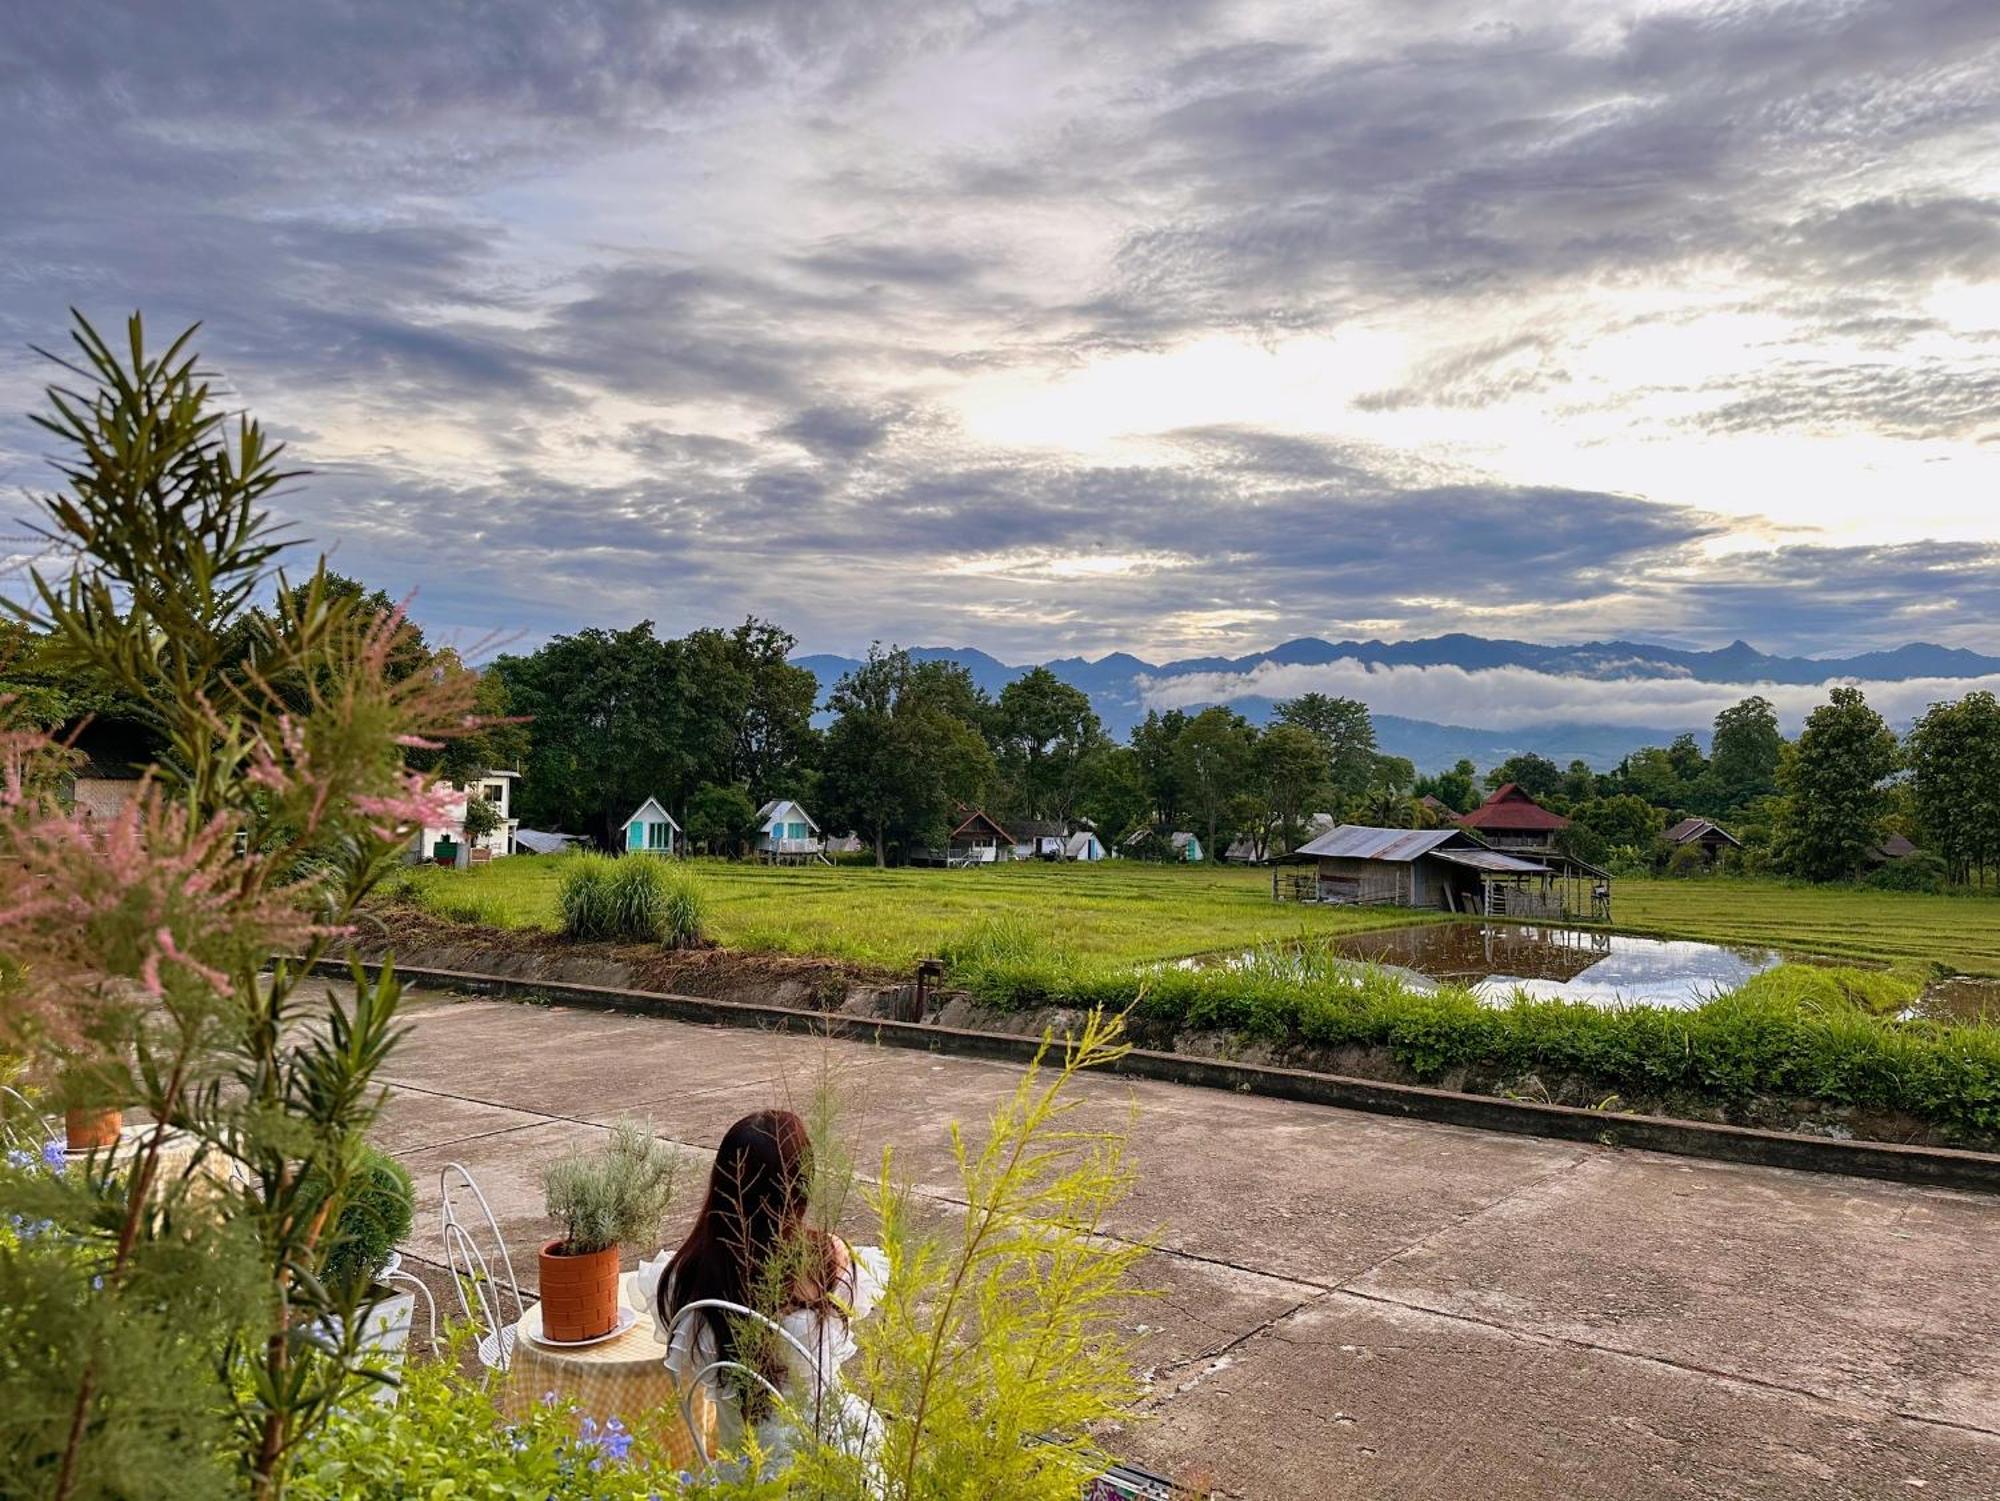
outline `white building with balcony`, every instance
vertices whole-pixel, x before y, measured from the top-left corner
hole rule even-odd
[[[447,823],[421,830],[414,850],[419,861],[432,864],[440,859],[439,844],[455,855],[454,863],[462,866],[514,853],[514,837],[520,821],[511,812],[511,789],[520,774],[513,771],[489,771],[458,789],[457,801],[447,809]],[[491,831],[469,840],[465,828],[466,807],[475,798],[493,806],[499,820]]]
[[[824,841],[819,827],[798,803],[788,799],[768,801],[756,814],[756,832],[753,842],[754,857],[768,863],[794,863],[825,862]]]

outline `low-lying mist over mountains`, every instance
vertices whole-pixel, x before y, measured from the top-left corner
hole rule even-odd
[[[1247,656],[1194,658],[1154,664],[1127,653],[1055,659],[1042,665],[1089,695],[1108,733],[1121,740],[1149,710],[1228,704],[1257,723],[1267,720],[1274,702],[1312,690],[1360,698],[1372,709],[1382,749],[1433,771],[1467,756],[1483,767],[1530,750],[1564,763],[1579,758],[1605,769],[1637,746],[1662,743],[1684,730],[1705,737],[1716,711],[1754,692],[1773,701],[1789,733],[1835,682],[1857,682],[1898,729],[1933,702],[1977,688],[2000,689],[2000,657],[1924,643],[1842,657],[1771,656],[1740,640],[1712,652],[1624,641],[1547,645],[1459,634],[1405,642],[1296,640]],[[972,648],[924,647],[914,656],[959,662],[989,694],[1027,670]],[[829,688],[857,659],[816,653],[795,658]]]

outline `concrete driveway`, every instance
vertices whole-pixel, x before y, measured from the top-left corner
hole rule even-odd
[[[2000,1497],[2000,1199],[1537,1140],[1103,1076],[1083,1083],[1092,1113],[1128,1117],[1140,1181],[1118,1228],[1157,1241],[1139,1347],[1152,1384],[1146,1416],[1120,1447],[1149,1466],[1246,1498],[1367,1498]],[[525,1280],[548,1229],[539,1201],[539,1164],[623,1114],[649,1117],[660,1134],[705,1153],[731,1121],[754,1107],[801,1102],[830,1074],[844,1100],[843,1131],[867,1170],[890,1144],[902,1175],[947,1212],[956,1194],[945,1130],[953,1119],[977,1127],[1019,1076],[1014,1066],[814,1039],[410,991],[412,1033],[387,1070],[394,1092],[378,1138],[416,1174],[421,1196],[414,1254],[437,1259],[437,1168],[462,1161],[487,1189]]]

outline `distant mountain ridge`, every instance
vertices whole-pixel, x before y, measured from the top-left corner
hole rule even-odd
[[[1604,681],[1624,679],[1683,679],[1720,683],[1814,685],[1844,678],[1896,681],[1918,678],[1967,678],[2000,673],[2000,658],[1924,642],[1843,657],[1812,658],[1766,654],[1740,640],[1718,650],[1702,651],[1625,641],[1553,645],[1453,634],[1405,642],[1296,640],[1244,656],[1187,658],[1156,664],[1122,651],[1099,658],[1063,657],[1041,665],[1089,695],[1108,733],[1121,740],[1145,714],[1140,682],[1204,673],[1245,674],[1265,664],[1317,666],[1346,660],[1374,666],[1456,667],[1469,671],[1511,668]],[[1439,769],[1466,755],[1483,767],[1530,749],[1563,763],[1578,758],[1606,767],[1639,745],[1663,743],[1685,727],[1705,735],[1706,726],[1639,728],[1574,722],[1496,731],[1378,714],[1375,722],[1384,751],[1409,757],[1423,770]],[[976,684],[991,694],[1028,670],[969,647],[912,648],[919,659],[952,661],[966,667]],[[792,659],[818,676],[823,692],[859,661],[834,654],[810,654]],[[1271,700],[1246,696],[1228,702],[1255,722],[1269,719]]]

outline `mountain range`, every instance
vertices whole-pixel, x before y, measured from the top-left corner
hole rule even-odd
[[[1765,654],[1740,639],[1721,649],[1704,651],[1625,641],[1554,645],[1454,634],[1405,642],[1294,640],[1246,656],[1185,658],[1156,664],[1121,651],[1100,658],[1062,657],[1040,665],[1089,695],[1107,733],[1122,740],[1147,711],[1143,691],[1168,679],[1199,674],[1245,674],[1267,665],[1315,666],[1347,661],[1369,666],[1452,667],[1474,672],[1508,668],[1596,681],[1680,679],[1707,683],[1811,685],[1842,679],[1897,681],[1925,678],[1971,678],[2000,673],[2000,657],[1922,642],[1842,657],[1814,658]],[[1497,730],[1377,713],[1374,721],[1383,751],[1410,758],[1423,771],[1442,769],[1464,756],[1485,768],[1518,753],[1534,751],[1564,764],[1578,758],[1604,769],[1638,746],[1663,743],[1686,729],[1706,738],[1706,724],[1637,727],[1576,720]],[[1007,664],[973,647],[913,647],[918,659],[952,661],[965,667],[978,686],[992,695],[1030,667]],[[817,676],[823,694],[859,660],[832,654],[808,654],[792,660]],[[1255,723],[1269,720],[1272,699],[1244,695],[1226,701]]]

